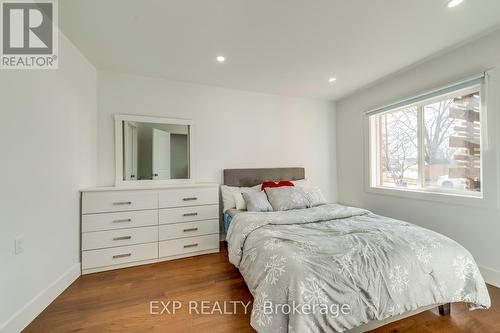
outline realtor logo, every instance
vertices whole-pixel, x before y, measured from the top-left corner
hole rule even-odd
[[[5,0],[1,2],[1,54],[0,68],[5,69],[56,69],[58,66],[58,58],[57,54],[58,48],[57,6],[56,0],[42,1],[19,1]]]

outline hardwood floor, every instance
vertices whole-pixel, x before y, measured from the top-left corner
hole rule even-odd
[[[253,300],[239,272],[228,262],[227,253],[224,249],[221,253],[88,275],[79,278],[29,325],[23,332],[184,332],[197,333],[208,332],[212,333],[225,332],[255,332],[249,325],[251,304],[246,315],[242,305],[236,305],[236,315],[223,314],[209,315],[188,313],[188,302],[194,300],[200,301],[205,300],[213,301],[207,305],[212,309],[214,302],[237,300],[246,303]],[[436,309],[387,325],[371,333],[394,332],[461,332],[473,333],[500,332],[500,289],[489,286],[490,295],[492,299],[492,309],[468,312],[464,304],[452,304],[451,316],[440,317]],[[183,307],[174,314],[150,314],[150,301],[169,301],[182,301]],[[157,312],[164,310],[159,303],[153,310]],[[201,313],[201,303],[196,303],[198,309]],[[172,313],[172,303],[166,308]]]

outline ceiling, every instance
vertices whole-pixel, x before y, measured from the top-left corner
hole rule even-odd
[[[463,4],[454,8],[447,8],[445,0],[205,0],[65,0],[59,2],[60,28],[98,69],[161,77],[169,79],[265,93],[333,100],[338,99],[370,83],[445,49],[492,29],[500,24],[500,0],[465,0]],[[227,61],[222,64],[215,61],[216,55],[224,55]],[[337,77],[337,82],[329,83],[328,77]]]

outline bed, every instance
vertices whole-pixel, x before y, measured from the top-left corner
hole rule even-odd
[[[446,314],[451,302],[466,302],[471,310],[489,308],[490,300],[484,281],[472,256],[458,243],[442,235],[406,222],[376,215],[363,209],[335,204],[327,204],[311,208],[272,212],[232,212],[226,238],[230,262],[239,269],[254,299],[250,325],[259,332],[363,332],[440,305],[440,314]],[[265,180],[289,180],[306,178],[304,168],[281,168],[277,169],[234,169],[224,170],[224,184],[231,186],[253,186]]]

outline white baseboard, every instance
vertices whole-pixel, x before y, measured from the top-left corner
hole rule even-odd
[[[15,333],[20,332],[34,319],[58,296],[78,278],[81,274],[81,268],[80,263],[76,263],[68,270],[33,298],[14,314],[4,323],[0,327],[0,333]]]
[[[490,284],[496,287],[500,288],[500,271],[497,271],[493,269],[486,267],[480,265],[479,268],[482,275],[486,283]]]

